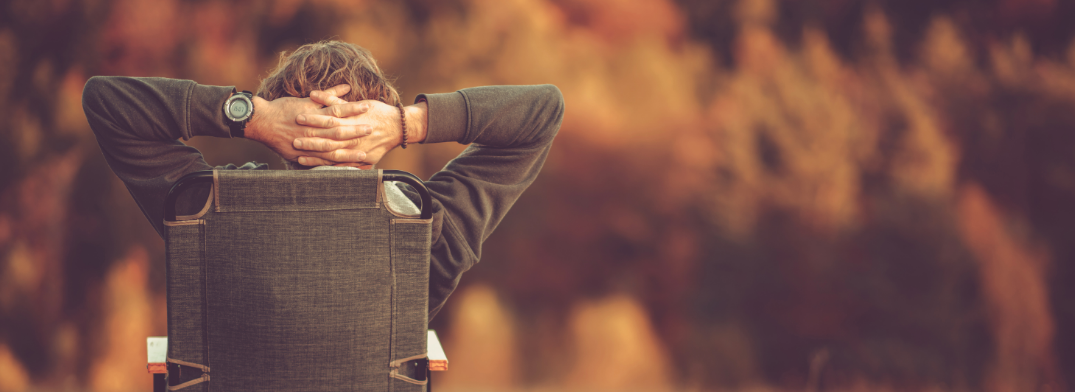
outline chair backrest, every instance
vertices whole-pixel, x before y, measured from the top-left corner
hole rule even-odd
[[[166,203],[166,217],[169,389],[234,391],[247,390],[328,391],[343,390],[416,391],[424,389],[423,359],[426,354],[431,208],[429,197],[420,180],[406,173],[374,170],[278,171],[250,170],[223,170],[191,174],[176,182]],[[384,180],[407,181],[423,196],[422,214],[406,216],[387,207]],[[192,184],[212,182],[212,192],[201,214],[175,218],[175,197]]]

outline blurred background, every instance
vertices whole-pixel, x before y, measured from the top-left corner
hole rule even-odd
[[[331,37],[369,48],[406,97],[487,84],[556,84],[566,96],[566,117],[544,172],[485,246],[486,253],[431,325],[439,331],[452,365],[436,382],[442,391],[1061,391],[1075,387],[1075,40],[1075,2],[1060,0],[454,0],[354,1],[3,0],[0,4],[0,378],[0,391],[148,391],[152,381],[145,369],[145,336],[166,334],[163,244],[102,158],[80,105],[82,86],[93,75],[165,76],[253,90],[285,50]],[[429,176],[464,147],[447,143],[395,151],[379,165]],[[193,139],[212,165],[255,160],[282,167],[272,153],[252,141]]]

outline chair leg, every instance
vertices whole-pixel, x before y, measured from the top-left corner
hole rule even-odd
[[[153,392],[166,392],[167,388],[167,382],[165,377],[166,375],[162,373],[153,374]]]
[[[426,376],[427,384],[427,392],[432,392],[432,371],[429,370],[428,365],[426,370],[427,374]]]

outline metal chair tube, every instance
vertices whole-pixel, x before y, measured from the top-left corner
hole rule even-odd
[[[179,195],[194,185],[199,184],[212,182],[213,178],[213,171],[200,171],[190,173],[182,177],[173,184],[166,197],[165,204],[165,221],[176,221],[176,210],[175,203]],[[382,181],[394,181],[403,182],[409,184],[419,193],[422,205],[420,219],[430,219],[432,216],[432,207],[431,196],[428,190],[420,179],[412,174],[404,171],[394,170],[383,170]]]

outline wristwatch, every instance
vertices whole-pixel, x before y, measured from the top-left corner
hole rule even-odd
[[[254,105],[252,100],[253,94],[247,90],[241,92],[233,93],[225,102],[223,106],[223,112],[225,116],[225,121],[229,127],[231,136],[241,138],[245,137],[245,128],[247,123],[254,113]]]

